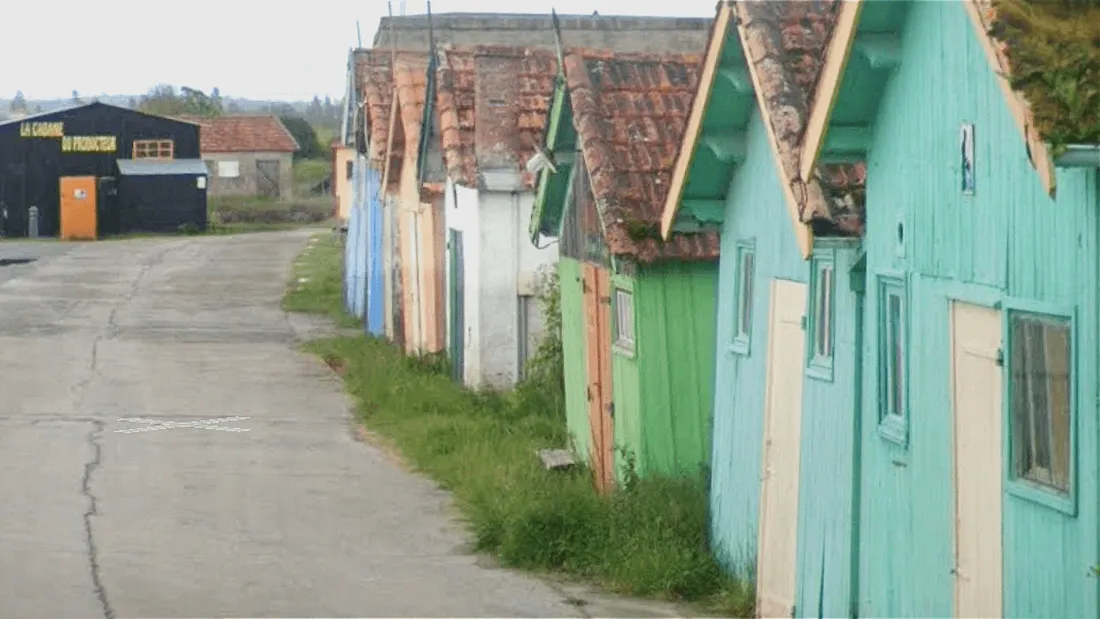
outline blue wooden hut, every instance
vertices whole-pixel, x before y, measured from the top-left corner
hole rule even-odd
[[[351,204],[348,214],[345,250],[345,305],[348,312],[364,321],[366,332],[378,336],[383,336],[385,305],[384,301],[383,228],[381,189],[381,176],[377,166],[372,166],[367,154],[370,149],[368,92],[372,87],[376,91],[382,86],[376,83],[380,75],[377,68],[386,63],[367,50],[359,49],[349,53],[346,96],[339,143],[352,149]],[[334,170],[334,176],[341,174],[343,170]]]
[[[868,217],[865,243],[866,303],[861,414],[859,420],[858,615],[900,617],[1100,617],[1100,579],[1098,372],[1100,225],[1100,94],[1094,77],[1100,73],[1100,8],[1049,2],[867,2],[844,2],[819,83],[799,165],[803,171],[836,157],[866,161]]]
[[[371,169],[365,157],[357,155],[353,164],[352,193],[345,250],[345,287],[346,303],[349,313],[363,320],[367,332],[380,337],[383,333],[383,311],[382,223],[379,170]]]
[[[856,427],[862,291],[860,235],[863,229],[862,166],[838,159],[802,179],[798,173],[801,134],[808,121],[813,84],[824,61],[826,38],[835,25],[840,3],[820,1],[781,3],[728,3],[720,4],[700,86],[665,210],[663,234],[712,227],[722,229],[711,498],[713,540],[722,560],[732,571],[755,572],[760,616],[847,616],[853,607],[856,485]],[[743,149],[744,163],[735,167],[722,153]],[[767,49],[748,41],[779,46]]]

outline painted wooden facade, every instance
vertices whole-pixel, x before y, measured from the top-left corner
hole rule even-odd
[[[798,138],[809,116],[809,95],[838,14],[833,2],[772,3],[754,11],[727,2],[719,6],[699,93],[695,99],[662,222],[665,234],[687,229],[721,229],[722,244],[719,284],[711,491],[712,537],[715,552],[728,569],[743,576],[755,575],[760,616],[849,616],[854,607],[855,502],[858,495],[856,438],[861,292],[862,168],[844,162],[828,165],[804,181],[797,180]],[[770,68],[761,62],[766,53],[747,42],[765,40],[781,31],[790,51],[769,52],[766,57],[781,60]],[[804,187],[796,196],[785,188]],[[774,112],[783,105],[782,120]]]
[[[555,93],[544,156],[553,163],[542,172],[531,230],[533,243],[542,243],[545,237],[558,237],[561,255],[559,262],[568,425],[574,448],[592,466],[598,482],[605,489],[620,479],[630,464],[638,474],[696,474],[709,457],[718,240],[717,233],[679,234],[666,243],[655,237],[662,203],[699,73],[699,56],[661,56],[576,50],[563,58],[564,82]],[[650,149],[644,163],[627,152],[631,138]],[[667,86],[661,94],[648,91],[660,83]],[[647,105],[650,94],[662,103],[658,106]]]
[[[1078,146],[1058,163],[1036,132],[1031,113],[1000,75],[1007,72],[1002,47],[985,31],[991,14],[974,3],[960,2],[851,3],[844,36],[834,37],[823,79],[803,160],[804,170],[831,158],[862,158],[867,162],[866,307],[859,442],[857,606],[859,616],[924,617],[1100,617],[1100,540],[1098,483],[1100,443],[1097,339],[1100,182],[1095,167],[1077,167],[1089,152],[1099,166],[1096,146]]]

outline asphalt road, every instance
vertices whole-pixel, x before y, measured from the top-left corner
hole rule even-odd
[[[494,568],[467,552],[444,493],[352,436],[349,403],[338,380],[321,361],[295,350],[296,341],[310,325],[281,311],[279,304],[290,263],[306,242],[308,232],[71,244],[1,242],[0,259],[34,257],[37,262],[0,268],[0,618],[460,616],[561,617],[615,613],[570,605],[566,590],[534,578]],[[632,616],[668,615],[628,605],[620,612]],[[163,427],[165,422],[191,423],[191,427]]]

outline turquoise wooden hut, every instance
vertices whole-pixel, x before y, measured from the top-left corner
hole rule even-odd
[[[858,156],[867,164],[866,315],[859,444],[858,615],[886,617],[1100,617],[1100,559],[1098,425],[1100,209],[1100,100],[1095,81],[1100,72],[1100,9],[1062,3],[1001,0],[990,6],[983,2],[845,2],[822,74],[800,166],[808,170],[828,156]]]
[[[714,437],[712,459],[711,511],[714,546],[728,569],[755,573],[760,616],[848,616],[853,608],[856,486],[856,433],[862,304],[863,167],[838,156],[803,177],[798,172],[800,137],[808,121],[814,82],[824,61],[825,44],[835,25],[840,3],[818,2],[720,4],[703,74],[714,77],[701,83],[665,210],[663,233],[703,226],[720,227],[722,241],[718,309]],[[728,165],[715,155],[737,143],[746,149],[743,165]],[[778,49],[765,49],[741,43],[748,40],[769,42]]]
[[[659,223],[673,165],[699,79],[701,56],[632,54],[577,50],[563,57],[563,76],[551,110],[546,152],[536,157],[549,165],[543,169],[531,224],[532,239],[538,246],[548,242],[542,237],[558,238],[568,427],[576,449],[592,466],[601,487],[608,488],[623,475],[627,457],[632,459],[638,473],[697,474],[709,458],[719,240],[715,231],[684,232],[666,242],[660,238]]]

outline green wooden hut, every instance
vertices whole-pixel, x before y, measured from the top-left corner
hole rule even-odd
[[[837,158],[800,177],[800,138],[809,121],[814,86],[825,59],[826,44],[837,23],[838,3],[828,0],[796,2],[720,3],[703,71],[715,78],[700,85],[663,217],[663,232],[714,224],[721,229],[714,420],[710,506],[712,545],[725,567],[738,574],[755,573],[760,616],[847,617],[854,605],[857,477],[856,436],[862,306],[861,235],[864,228],[863,165]],[[722,162],[713,151],[744,143],[745,161],[738,166]],[[780,49],[747,48],[741,41],[783,41]]]
[[[632,462],[637,473],[695,474],[709,457],[719,240],[717,232],[680,233],[666,242],[659,237],[659,219],[700,72],[700,56],[631,54],[576,50],[563,57],[563,74],[551,112],[544,162],[531,228],[533,242],[542,245],[541,237],[558,237],[568,425],[577,452],[591,464],[601,487],[608,488]]]
[[[1100,424],[1098,420],[1100,337],[1100,95],[1095,78],[1100,74],[1100,6],[1019,0],[888,3],[867,1],[845,3],[832,41],[803,155],[805,168],[815,166],[821,157],[854,156],[866,162],[868,218],[865,238],[867,293],[859,441],[858,616],[902,617],[1100,617]],[[866,79],[875,64],[893,64],[888,79]],[[902,20],[881,20],[883,6],[901,16]]]

